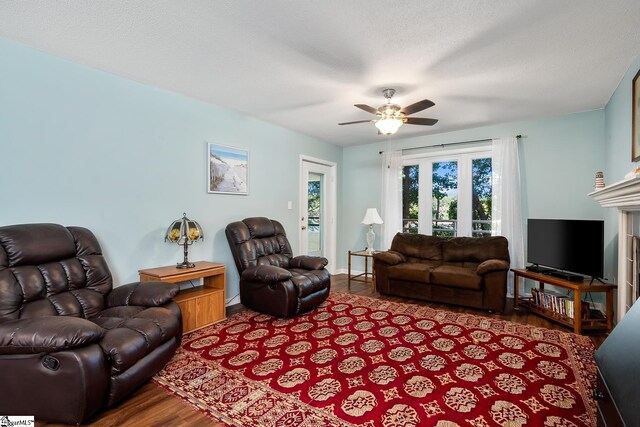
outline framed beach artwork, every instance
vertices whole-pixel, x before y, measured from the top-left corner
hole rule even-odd
[[[227,194],[244,195],[248,195],[248,182],[249,152],[246,150],[209,143],[207,145],[208,167],[208,182],[207,187],[209,193]]]
[[[640,69],[633,79],[632,90],[632,161],[636,162],[640,160],[640,87],[640,83],[639,79],[640,75]]]

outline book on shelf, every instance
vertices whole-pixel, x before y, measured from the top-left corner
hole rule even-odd
[[[531,300],[534,304],[554,313],[560,314],[574,319],[574,300],[567,295],[556,291],[546,290],[545,291],[535,288],[531,289]]]

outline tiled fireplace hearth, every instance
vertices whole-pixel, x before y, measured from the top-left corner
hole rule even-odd
[[[618,323],[631,307],[638,297],[638,270],[637,249],[634,244],[634,236],[640,235],[640,175],[613,184],[589,194],[604,207],[610,207],[617,208],[619,221],[618,234],[618,278],[617,319]]]

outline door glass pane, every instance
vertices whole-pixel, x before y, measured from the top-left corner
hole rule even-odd
[[[492,165],[491,158],[472,159],[472,237],[491,236],[492,184]]]
[[[403,232],[412,233],[418,233],[418,199],[419,185],[418,181],[419,175],[419,165],[412,165],[403,167],[402,181],[403,185],[402,194],[403,198],[402,202],[403,206],[402,212],[403,216],[402,228]]]
[[[458,165],[457,161],[445,161],[432,163],[432,236],[453,237],[457,235],[457,213],[458,191]]]
[[[307,215],[308,221],[307,227],[308,243],[307,254],[317,256],[322,256],[322,220],[321,216],[322,194],[322,175],[313,173],[309,173],[308,180],[308,211]]]

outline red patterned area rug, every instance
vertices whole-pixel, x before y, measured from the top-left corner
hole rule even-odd
[[[421,426],[547,426],[595,426],[595,410],[591,394],[595,381],[594,346],[588,338],[565,332],[545,329],[482,317],[336,292],[318,309],[293,319],[278,319],[250,311],[237,314],[216,325],[185,335],[182,348],[154,380],[170,392],[186,400],[208,416],[234,426],[371,426],[398,427]]]

